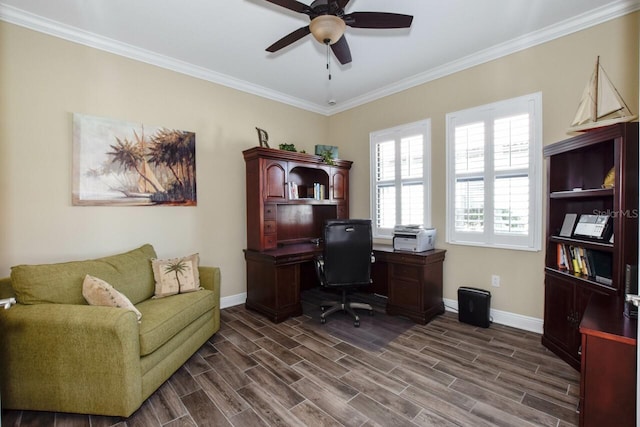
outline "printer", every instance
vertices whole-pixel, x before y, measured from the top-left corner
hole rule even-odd
[[[425,228],[421,225],[397,225],[394,227],[393,246],[394,250],[417,252],[421,252],[434,249],[434,245],[436,236],[436,232],[435,228]]]

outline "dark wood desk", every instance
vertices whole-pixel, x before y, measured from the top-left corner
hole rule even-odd
[[[588,304],[580,324],[582,337],[581,385],[580,392],[580,426],[602,426],[606,425],[627,426],[635,426],[636,408],[636,372],[637,320],[624,317],[622,298],[615,298],[594,294]]]
[[[373,284],[369,290],[388,297],[386,310],[388,314],[406,316],[418,323],[425,324],[435,316],[444,313],[443,292],[443,264],[446,251],[437,249],[419,253],[395,251],[388,245],[374,245],[374,253],[376,260],[372,267]],[[301,315],[300,291],[318,286],[312,259],[322,252],[322,247],[307,243],[285,246],[266,251],[244,250],[247,270],[247,293],[246,308],[262,313],[275,323]]]

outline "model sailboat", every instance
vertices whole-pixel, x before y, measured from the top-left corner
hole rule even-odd
[[[598,56],[594,71],[589,82],[584,90],[574,119],[568,131],[573,132],[584,131],[617,123],[630,121],[636,119],[638,115],[633,115],[613,84],[610,81],[601,65]]]

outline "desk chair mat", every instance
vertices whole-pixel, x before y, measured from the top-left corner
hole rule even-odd
[[[330,300],[340,300],[340,293],[327,290],[318,287],[301,292],[301,300],[304,316],[309,319],[305,321],[309,327],[317,328],[319,333],[327,333],[336,338],[363,349],[371,351],[379,350],[415,325],[414,321],[401,316],[390,316],[385,313],[386,299],[370,293],[356,292],[350,294],[352,301],[368,303],[374,308],[374,315],[370,316],[367,310],[357,310],[360,317],[360,327],[354,328],[353,319],[349,314],[342,312],[337,312],[328,317],[325,324],[320,324],[320,302]]]

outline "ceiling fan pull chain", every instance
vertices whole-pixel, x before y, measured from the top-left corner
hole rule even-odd
[[[324,44],[326,45],[327,59],[327,65],[326,65],[328,73],[328,79],[330,80],[332,79],[330,67],[330,54],[329,47],[330,45],[328,41]]]

